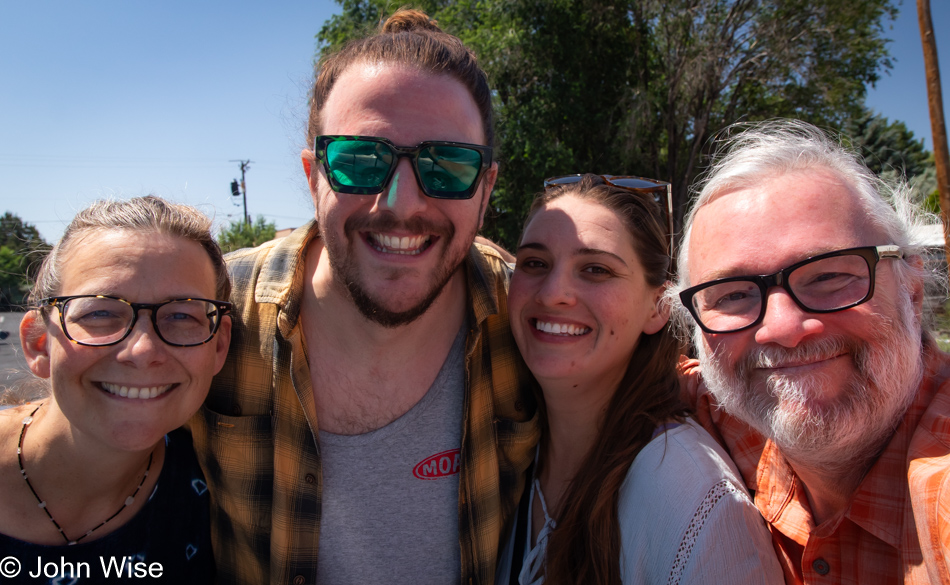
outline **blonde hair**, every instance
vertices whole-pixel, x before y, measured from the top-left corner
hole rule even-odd
[[[36,306],[40,300],[57,294],[61,285],[61,263],[76,240],[91,232],[114,230],[126,230],[138,232],[152,231],[196,242],[204,248],[212,262],[216,277],[216,296],[218,300],[227,300],[230,295],[230,282],[221,250],[211,234],[212,221],[200,211],[190,206],[172,203],[153,195],[123,201],[111,200],[97,201],[77,214],[69,224],[60,240],[56,243],[42,262],[29,297],[31,305]]]

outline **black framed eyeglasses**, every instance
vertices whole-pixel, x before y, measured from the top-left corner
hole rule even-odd
[[[896,244],[850,248],[826,253],[805,259],[770,275],[741,276],[718,279],[683,290],[680,294],[681,301],[703,331],[714,334],[738,332],[760,324],[765,315],[769,288],[782,287],[803,311],[811,313],[829,313],[848,309],[868,301],[874,294],[876,267],[879,260],[903,258],[904,254]]]
[[[442,199],[468,199],[472,197],[481,177],[492,165],[492,147],[456,142],[426,141],[414,146],[397,146],[386,138],[363,136],[322,135],[315,138],[314,150],[316,158],[322,162],[331,188],[338,193],[368,195],[380,193],[390,181],[401,157],[411,157],[413,171],[424,194],[428,197]]]
[[[652,195],[654,199],[663,212],[669,238],[669,249],[670,257],[674,258],[674,236],[673,213],[672,192],[670,183],[636,176],[597,175],[605,184],[638,193],[643,193]],[[580,182],[585,174],[571,174],[544,179],[544,187],[546,188],[558,185],[565,185]]]
[[[116,297],[104,295],[73,295],[44,298],[40,302],[40,306],[58,307],[61,326],[67,338],[77,344],[87,346],[107,346],[120,343],[130,334],[138,318],[139,310],[149,310],[153,327],[159,338],[168,345],[179,347],[197,346],[209,342],[217,331],[224,315],[229,313],[232,306],[230,302],[194,298],[174,299],[158,303],[135,303]]]

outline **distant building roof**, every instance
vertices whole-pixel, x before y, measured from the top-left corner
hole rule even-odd
[[[944,247],[944,237],[942,223],[922,226],[912,231],[912,238],[914,242],[929,247]]]

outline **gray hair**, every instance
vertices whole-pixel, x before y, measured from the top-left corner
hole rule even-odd
[[[57,294],[61,286],[61,264],[73,243],[88,233],[113,230],[125,230],[137,232],[153,232],[182,238],[200,244],[208,254],[212,262],[216,277],[216,296],[218,300],[227,300],[230,295],[230,282],[221,250],[211,234],[212,221],[199,210],[187,205],[172,203],[153,195],[121,201],[111,200],[97,201],[76,215],[66,229],[61,239],[53,247],[42,263],[30,294],[30,304],[36,306],[40,300]]]
[[[764,122],[736,124],[723,131],[727,136],[717,145],[712,164],[693,188],[696,194],[692,208],[684,220],[684,232],[678,258],[679,274],[677,284],[668,293],[675,301],[679,291],[689,287],[688,254],[692,227],[698,211],[726,190],[744,188],[761,182],[763,178],[780,176],[786,173],[823,168],[833,172],[851,188],[866,211],[869,221],[887,237],[888,241],[901,247],[906,257],[921,256],[925,244],[920,240],[921,226],[938,221],[911,202],[911,190],[905,180],[886,181],[869,170],[858,153],[843,144],[841,138],[800,120],[777,119]],[[897,273],[902,287],[922,281],[927,289],[945,291],[945,280],[939,272],[919,269],[907,262],[899,262]],[[673,302],[678,324],[689,329],[692,321],[679,302]]]

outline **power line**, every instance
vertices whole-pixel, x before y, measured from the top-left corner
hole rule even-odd
[[[241,196],[243,200],[244,216],[245,224],[250,225],[251,223],[247,209],[245,173],[252,161],[248,160],[241,160],[233,159],[228,162],[236,162],[240,163],[241,177],[240,185],[238,185],[236,179],[231,183],[231,192],[233,197]],[[238,186],[241,188],[239,193]]]

